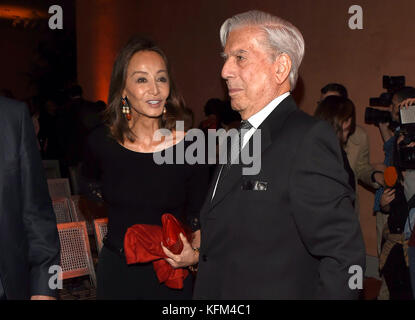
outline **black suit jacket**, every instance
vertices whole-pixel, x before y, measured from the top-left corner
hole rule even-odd
[[[7,299],[26,299],[33,295],[45,295],[56,296],[56,290],[49,289],[48,280],[53,275],[48,273],[50,265],[59,265],[59,241],[55,218],[36,141],[33,124],[25,105],[16,101],[0,97],[0,276]]]
[[[357,298],[358,291],[349,289],[348,282],[351,276],[348,272],[350,265],[359,265],[365,270],[365,249],[358,220],[352,206],[354,194],[348,182],[348,176],[344,169],[339,143],[332,128],[328,123],[316,120],[298,109],[291,95],[280,103],[261,125],[261,172],[254,176],[242,176],[242,165],[232,165],[223,182],[219,183],[213,201],[210,201],[218,172],[216,174],[201,213],[201,243],[199,265],[194,294],[194,299],[342,299]]]

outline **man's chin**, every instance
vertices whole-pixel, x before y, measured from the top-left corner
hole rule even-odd
[[[231,98],[231,107],[234,111],[241,112],[244,108],[240,103],[238,100],[234,99]]]

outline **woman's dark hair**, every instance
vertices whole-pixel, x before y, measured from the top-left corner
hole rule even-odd
[[[136,137],[129,127],[128,122],[122,112],[121,105],[122,92],[125,87],[125,83],[128,65],[134,54],[141,51],[152,51],[158,53],[162,58],[166,65],[169,79],[170,93],[166,101],[166,112],[160,119],[160,128],[173,129],[177,120],[183,120],[183,113],[185,104],[182,96],[178,94],[174,82],[171,77],[171,74],[167,58],[163,51],[151,40],[135,36],[129,40],[127,44],[121,49],[114,63],[110,83],[108,102],[108,106],[104,112],[104,120],[106,124],[110,129],[111,135],[118,141],[124,143],[125,137],[133,143]]]
[[[336,92],[341,96],[345,98],[348,98],[348,94],[347,90],[342,84],[334,83],[329,83],[321,89],[321,93],[324,94],[331,91],[332,92]]]
[[[319,104],[315,112],[314,116],[320,119],[328,121],[334,129],[339,141],[342,141],[343,132],[343,128],[342,126],[344,122],[351,118],[350,135],[354,133],[356,125],[355,107],[353,103],[350,99],[339,96],[328,96]]]

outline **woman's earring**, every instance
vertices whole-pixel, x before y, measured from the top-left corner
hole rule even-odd
[[[128,121],[132,120],[131,119],[131,109],[128,103],[127,97],[123,98],[121,98],[122,106],[122,112],[125,116]]]
[[[163,110],[163,115],[165,115],[167,111],[165,106]]]

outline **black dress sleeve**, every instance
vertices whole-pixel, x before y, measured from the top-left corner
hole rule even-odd
[[[200,229],[200,223],[199,221],[200,211],[205,199],[208,190],[209,174],[209,169],[208,165],[196,164],[189,166],[189,173],[186,182],[186,200],[187,204],[186,209],[186,213],[187,223],[191,228],[193,232]]]

